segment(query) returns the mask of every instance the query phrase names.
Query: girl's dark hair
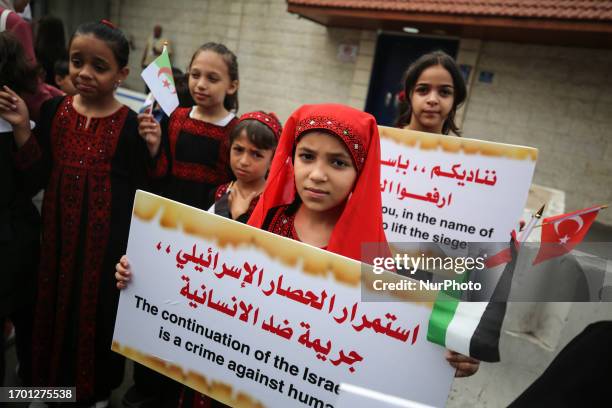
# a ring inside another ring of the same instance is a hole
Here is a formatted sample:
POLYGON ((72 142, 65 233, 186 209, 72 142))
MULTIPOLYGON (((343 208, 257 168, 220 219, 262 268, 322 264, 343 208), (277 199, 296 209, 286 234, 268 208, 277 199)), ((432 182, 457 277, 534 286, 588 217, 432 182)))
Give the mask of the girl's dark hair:
POLYGON ((0 32, 0 87, 5 85, 9 87, 18 94, 25 92, 32 93, 36 92, 38 81, 38 69, 30 63, 20 42, 14 35, 7 31, 0 32))
POLYGON ((404 75, 403 88, 405 99, 399 103, 399 114, 395 124, 398 127, 403 127, 410 123, 412 113, 412 109, 410 101, 414 87, 418 79, 424 70, 433 66, 440 65, 448 71, 453 81, 454 91, 452 108, 443 124, 442 133, 447 134, 452 131, 456 136, 461 134, 455 122, 455 116, 457 108, 464 102, 467 94, 466 86, 463 76, 454 59, 442 51, 435 51, 430 53, 423 55, 410 65, 404 75))
POLYGON ((69 65, 67 60, 57 60, 54 65, 54 69, 55 75, 57 75, 63 78, 69 74, 69 65))
POLYGON ((46 82, 54 85, 54 76, 55 74, 54 65, 56 61, 66 59, 67 55, 64 27, 61 19, 51 16, 44 16, 39 20, 36 38, 35 49, 36 57, 38 61, 46 71, 46 82))
MULTIPOLYGON (((208 42, 198 48, 193 55, 189 65, 189 71, 195 58, 203 51, 211 51, 215 52, 221 56, 227 65, 229 76, 231 81, 239 80, 237 56, 223 44, 212 42, 208 42)), ((238 100, 238 89, 233 95, 226 94, 224 101, 224 108, 229 111, 237 112, 239 107, 238 100)))
POLYGON ((127 66, 129 57, 129 43, 122 31, 108 23, 98 22, 90 22, 79 25, 70 40, 69 48, 75 37, 81 35, 92 35, 98 39, 105 42, 112 51, 115 58, 120 68, 127 66))
POLYGON ((240 136, 243 130, 245 129, 248 140, 259 149, 266 150, 275 149, 277 145, 277 140, 275 135, 269 127, 257 120, 253 119, 246 119, 239 122, 234 128, 230 134, 230 147, 236 139, 240 136))
POLYGON ((188 83, 188 79, 186 75, 179 69, 175 67, 172 67, 172 72, 175 84, 175 88, 179 101, 179 106, 184 107, 192 107, 195 103, 189 91, 188 83))

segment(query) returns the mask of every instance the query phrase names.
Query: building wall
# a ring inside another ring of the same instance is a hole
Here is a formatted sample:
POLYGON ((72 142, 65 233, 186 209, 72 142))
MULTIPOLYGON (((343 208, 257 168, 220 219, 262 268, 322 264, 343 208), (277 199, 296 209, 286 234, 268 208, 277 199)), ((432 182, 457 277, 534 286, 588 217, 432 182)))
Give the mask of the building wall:
POLYGON ((79 24, 89 21, 98 21, 104 18, 108 18, 110 7, 110 0, 98 0, 94 2, 89 2, 86 7, 82 7, 83 2, 78 0, 47 0, 45 5, 44 2, 36 2, 34 6, 45 10, 46 14, 61 17, 63 21, 67 39, 68 40, 79 24))
MULTIPOLYGON (((459 61, 473 66, 469 97, 463 113, 464 136, 537 147, 541 150, 533 182, 565 191, 567 195, 566 209, 571 210, 612 201, 612 133, 612 51, 493 42, 464 39, 460 42, 459 61), (492 72, 494 76, 491 84, 478 82, 480 71, 492 72)), ((193 53, 205 41, 222 41, 238 55, 241 81, 240 108, 242 112, 258 109, 275 111, 283 121, 300 104, 327 102, 346 103, 358 108, 364 108, 377 36, 371 31, 327 28, 287 13, 285 0, 206 1, 176 0, 169 2, 161 0, 112 0, 111 15, 138 47, 131 56, 131 74, 126 85, 136 89, 144 88, 138 74, 144 44, 154 24, 161 23, 174 51, 174 65, 185 70, 193 53), (358 45, 358 56, 355 62, 342 62, 336 57, 340 43, 358 45)), ((597 220, 612 225, 612 211, 603 211, 597 220)))
POLYGON ((240 111, 259 110, 275 111, 283 121, 295 109, 305 103, 335 102, 349 104, 361 108, 365 105, 365 99, 375 41, 374 33, 363 33, 359 30, 329 29, 287 13, 285 0, 253 1, 193 1, 177 0, 170 2, 159 0, 136 0, 126 1, 112 0, 112 17, 127 34, 132 37, 138 49, 132 51, 130 62, 131 74, 125 85, 142 91, 144 86, 138 75, 141 70, 140 63, 146 38, 156 23, 163 24, 164 36, 170 40, 174 52, 172 64, 185 71, 192 55, 199 45, 209 41, 222 42, 238 55, 241 85, 239 93, 240 111), (337 58, 339 44, 359 45, 360 54, 355 62, 343 62, 337 58), (169 16, 162 20, 159 16, 169 16))
MULTIPOLYGON (((604 50, 530 45, 496 42, 477 42, 469 52, 472 57, 476 56, 475 75, 484 70, 494 74, 492 83, 484 83, 474 79, 469 100, 465 109, 464 132, 466 136, 514 144, 534 146, 540 150, 534 179, 535 183, 566 191, 566 210, 571 211, 598 204, 610 203, 612 199, 612 78, 612 50, 604 50)), ((597 220, 612 225, 612 211, 607 210, 600 213, 597 220)))

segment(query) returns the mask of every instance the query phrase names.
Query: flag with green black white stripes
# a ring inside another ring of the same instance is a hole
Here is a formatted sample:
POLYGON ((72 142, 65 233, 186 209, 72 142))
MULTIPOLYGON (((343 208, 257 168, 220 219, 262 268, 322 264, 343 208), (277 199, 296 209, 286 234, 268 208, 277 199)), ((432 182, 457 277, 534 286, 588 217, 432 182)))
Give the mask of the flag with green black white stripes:
MULTIPOLYGON (((429 322, 427 338, 430 341, 462 354, 487 362, 496 362, 500 360, 499 347, 500 333, 506 310, 506 300, 509 295, 518 252, 517 242, 514 237, 511 241, 503 250, 488 258, 485 264, 487 275, 500 276, 488 301, 484 302, 476 301, 462 301, 460 293, 449 291, 441 291, 436 299, 429 322)), ((465 280, 469 278, 467 273, 461 278, 465 280)))

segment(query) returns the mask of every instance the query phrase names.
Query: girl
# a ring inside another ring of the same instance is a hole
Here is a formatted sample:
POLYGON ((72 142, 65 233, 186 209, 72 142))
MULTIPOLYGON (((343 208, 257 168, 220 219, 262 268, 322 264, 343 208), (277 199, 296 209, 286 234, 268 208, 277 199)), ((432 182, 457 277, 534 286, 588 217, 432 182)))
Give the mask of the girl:
POLYGON ((212 203, 211 192, 216 186, 230 181, 231 177, 227 161, 229 157, 229 134, 238 121, 234 114, 238 109, 238 66, 236 56, 222 44, 208 43, 200 47, 193 56, 189 66, 189 91, 196 104, 190 108, 178 108, 173 112, 168 121, 156 122, 150 114, 139 114, 139 133, 145 139, 152 159, 150 172, 153 177, 165 179, 162 188, 163 194, 169 198, 199 208, 209 208, 212 203))
MULTIPOLYGON (((99 401, 98 407, 105 406, 112 389, 121 383, 124 360, 110 349, 118 297, 112 277, 105 272, 126 249, 128 232, 135 189, 142 184, 147 157, 147 148, 137 133, 136 115, 114 98, 114 91, 128 74, 129 45, 122 32, 107 21, 79 25, 69 43, 70 76, 78 91, 78 95, 52 99, 44 105, 35 138, 29 132, 15 133, 16 159, 27 172, 30 182, 37 188, 44 188, 42 249, 34 333, 34 383, 46 386, 77 386, 77 400, 89 403, 99 401)), ((2 99, 11 102, 17 123, 28 123, 28 113, 22 101, 13 93, 7 90, 2 99)))
MULTIPOLYGON (((0 192, 0 258, 4 260, 2 279, 0 287, 0 327, 4 328, 5 321, 10 320, 15 328, 16 349, 19 362, 19 376, 25 386, 31 386, 31 344, 36 270, 38 265, 40 230, 40 217, 31 200, 36 191, 29 190, 25 184, 17 162, 13 156, 14 132, 29 132, 30 123, 25 122, 20 124, 13 108, 14 102, 0 96, 0 192)), ((20 42, 11 32, 0 32, 0 94, 10 91, 2 87, 7 86, 17 94, 34 91, 37 86, 37 71, 28 61, 23 47, 20 42)), ((3 332, 0 336, 0 383, 4 383, 5 354, 4 349, 5 336, 3 332)))
POLYGON ((398 127, 438 134, 448 134, 452 132, 459 136, 460 132, 455 122, 455 115, 458 108, 466 99, 466 86, 462 75, 454 60, 448 55, 441 51, 436 51, 424 55, 411 64, 404 76, 404 88, 400 95, 400 112, 395 124, 398 127))
POLYGON ((264 187, 276 145, 281 133, 281 124, 274 113, 267 114, 260 111, 245 114, 240 117, 240 123, 235 127, 230 136, 230 167, 237 180, 219 186, 215 193, 215 203, 209 211, 222 216, 246 223, 257 203, 260 195, 264 187))
MULTIPOLYGON (((461 72, 453 59, 443 51, 435 51, 422 56, 409 66, 404 76, 404 88, 400 95, 400 113, 396 123, 397 127, 426 132, 446 135, 452 132, 460 137, 460 132, 455 122, 455 115, 458 108, 466 99, 466 86, 461 72)), ((447 350, 446 358, 453 367, 457 369, 455 377, 463 377, 472 375, 479 369, 479 360, 451 351, 447 350)))

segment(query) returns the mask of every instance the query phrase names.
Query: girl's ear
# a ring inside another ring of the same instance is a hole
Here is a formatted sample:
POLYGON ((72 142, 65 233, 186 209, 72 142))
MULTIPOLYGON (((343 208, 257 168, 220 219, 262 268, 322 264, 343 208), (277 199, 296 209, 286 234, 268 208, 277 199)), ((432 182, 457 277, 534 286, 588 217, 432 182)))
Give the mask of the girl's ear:
POLYGON ((235 94, 238 91, 239 87, 239 80, 233 80, 235 81, 231 81, 230 85, 226 93, 226 94, 231 95, 235 94))
POLYGON ((118 78, 116 78, 120 81, 124 81, 128 76, 130 71, 128 66, 124 66, 126 67, 121 68, 118 73, 118 78))

